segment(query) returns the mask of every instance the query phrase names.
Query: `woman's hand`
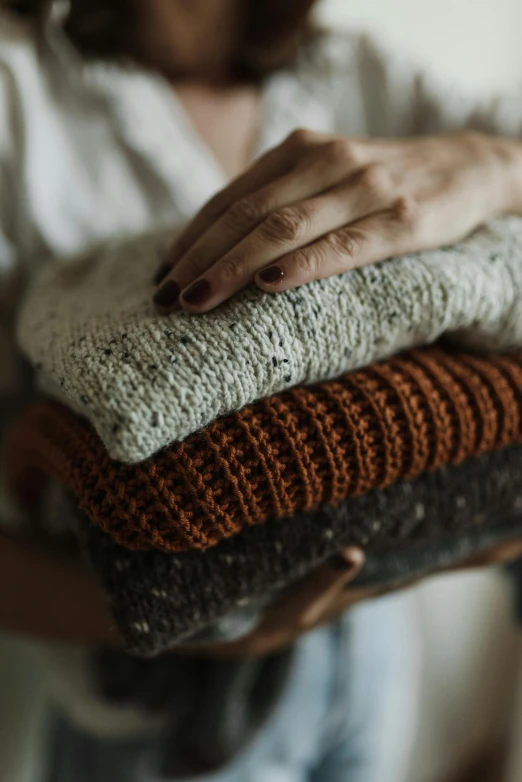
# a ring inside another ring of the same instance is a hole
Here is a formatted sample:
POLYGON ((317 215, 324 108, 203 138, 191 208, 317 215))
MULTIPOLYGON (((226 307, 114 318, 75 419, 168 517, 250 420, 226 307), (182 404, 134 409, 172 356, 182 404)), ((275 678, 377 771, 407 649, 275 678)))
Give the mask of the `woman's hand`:
POLYGON ((153 300, 163 314, 180 307, 197 314, 209 311, 252 282, 267 292, 281 291, 394 256, 456 243, 484 222, 502 213, 522 212, 522 147, 520 143, 474 133, 462 133, 440 137, 397 140, 357 140, 297 130, 281 145, 263 156, 243 175, 215 197, 200 212, 177 241, 155 281, 160 285, 153 300))
POLYGON ((365 590, 349 591, 348 587, 364 566, 364 555, 361 549, 353 546, 344 550, 333 560, 323 565, 290 588, 276 602, 265 609, 262 620, 258 627, 246 637, 233 642, 213 644, 183 644, 175 649, 175 653, 190 654, 201 656, 241 658, 266 655, 290 645, 304 633, 337 617, 356 603, 376 594, 377 590, 365 590))
MULTIPOLYGON (((332 621, 356 604, 417 585, 422 582, 424 578, 415 578, 393 587, 354 587, 350 586, 363 567, 365 558, 362 549, 351 547, 340 552, 334 568, 333 562, 325 564, 293 586, 289 591, 266 610, 259 626, 246 637, 233 642, 214 644, 182 644, 172 651, 177 654, 226 658, 244 658, 260 656, 275 652, 290 645, 304 633, 332 621)), ((480 568, 506 565, 522 557, 522 537, 499 543, 485 551, 465 559, 449 568, 442 568, 434 571, 426 577, 447 573, 458 572, 480 568)))

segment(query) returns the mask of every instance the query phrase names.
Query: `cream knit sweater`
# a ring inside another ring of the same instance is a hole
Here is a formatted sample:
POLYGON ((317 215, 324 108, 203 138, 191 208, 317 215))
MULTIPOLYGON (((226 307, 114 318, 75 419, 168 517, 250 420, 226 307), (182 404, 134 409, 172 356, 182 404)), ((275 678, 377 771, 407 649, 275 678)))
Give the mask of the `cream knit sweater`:
POLYGON ((271 296, 252 286, 209 314, 198 317, 177 313, 165 318, 154 313, 152 276, 172 239, 172 231, 162 231, 109 244, 75 260, 52 263, 35 279, 22 308, 18 331, 21 348, 37 368, 45 389, 91 420, 113 458, 127 462, 141 461, 172 441, 181 440, 222 415, 291 386, 316 382, 373 362, 412 346, 429 343, 445 333, 461 345, 483 349, 504 349, 522 344, 522 221, 511 217, 482 229, 456 247, 399 258, 271 296))

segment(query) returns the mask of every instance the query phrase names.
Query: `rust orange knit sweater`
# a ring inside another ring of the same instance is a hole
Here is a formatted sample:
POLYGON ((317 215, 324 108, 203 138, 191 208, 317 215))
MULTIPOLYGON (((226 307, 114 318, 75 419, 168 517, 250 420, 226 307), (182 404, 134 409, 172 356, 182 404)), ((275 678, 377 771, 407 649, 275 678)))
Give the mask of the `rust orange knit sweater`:
POLYGON ((23 497, 47 475, 57 478, 72 491, 81 509, 114 540, 132 549, 178 551, 209 548, 245 527, 356 496, 417 476, 428 470, 522 440, 522 353, 485 357, 432 348, 414 351, 326 383, 294 389, 261 401, 221 419, 181 443, 176 443, 141 465, 119 464, 108 457, 100 440, 86 422, 54 402, 36 406, 14 427, 9 461, 15 490, 23 497))

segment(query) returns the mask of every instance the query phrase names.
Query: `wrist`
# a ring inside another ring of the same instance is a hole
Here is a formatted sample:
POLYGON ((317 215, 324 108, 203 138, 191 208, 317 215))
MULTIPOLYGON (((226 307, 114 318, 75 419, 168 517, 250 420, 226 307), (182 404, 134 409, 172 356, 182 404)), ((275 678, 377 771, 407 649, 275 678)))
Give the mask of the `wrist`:
POLYGON ((492 188, 489 194, 492 217, 509 214, 522 216, 522 142, 518 140, 485 135, 481 137, 492 166, 492 188))

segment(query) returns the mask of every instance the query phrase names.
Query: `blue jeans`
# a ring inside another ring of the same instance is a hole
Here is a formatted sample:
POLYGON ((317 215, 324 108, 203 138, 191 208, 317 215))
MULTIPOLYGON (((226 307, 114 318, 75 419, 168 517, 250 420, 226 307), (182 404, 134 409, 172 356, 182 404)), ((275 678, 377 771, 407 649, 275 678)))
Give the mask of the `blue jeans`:
MULTIPOLYGON (((278 708, 255 742, 229 766, 216 773, 198 778, 207 782, 404 782, 414 733, 418 666, 417 643, 409 608, 402 597, 392 596, 364 604, 354 609, 341 621, 327 628, 312 632, 301 640, 290 680, 278 708)), ((53 767, 48 782, 157 782, 159 778, 155 769, 156 748, 153 740, 104 741, 81 732, 62 717, 57 718, 54 735, 53 767)))

